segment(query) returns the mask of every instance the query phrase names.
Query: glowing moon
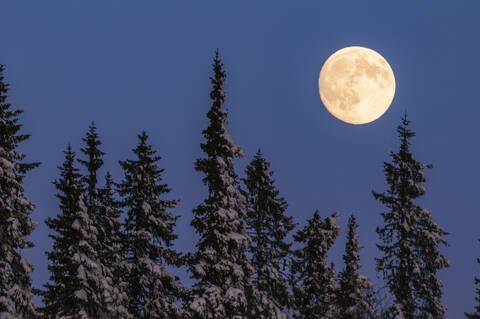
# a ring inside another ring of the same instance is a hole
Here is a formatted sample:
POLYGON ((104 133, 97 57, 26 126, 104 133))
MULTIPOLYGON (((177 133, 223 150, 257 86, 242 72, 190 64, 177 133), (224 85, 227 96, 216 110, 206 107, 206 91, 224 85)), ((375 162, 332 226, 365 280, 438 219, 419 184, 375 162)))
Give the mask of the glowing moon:
POLYGON ((341 49, 330 56, 324 64, 320 72, 318 83, 321 100, 329 112, 338 119, 351 124, 364 124, 374 121, 384 114, 392 102, 395 92, 395 79, 392 69, 385 59, 377 52, 368 48, 356 46, 341 49))

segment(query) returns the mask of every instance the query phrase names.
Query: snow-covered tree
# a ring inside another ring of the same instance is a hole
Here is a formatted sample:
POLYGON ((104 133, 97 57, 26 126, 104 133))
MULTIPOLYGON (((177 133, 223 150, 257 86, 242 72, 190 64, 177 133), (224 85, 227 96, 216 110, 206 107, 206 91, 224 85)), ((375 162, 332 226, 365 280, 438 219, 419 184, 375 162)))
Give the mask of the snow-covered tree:
POLYGON ((294 251, 294 258, 292 263, 294 306, 295 309, 294 318, 303 319, 339 319, 337 294, 338 290, 337 277, 333 265, 326 261, 328 251, 334 243, 340 232, 337 222, 339 214, 336 213, 322 221, 320 214, 317 210, 312 219, 308 220, 307 225, 301 230, 294 235, 294 240, 302 246, 302 247, 294 251))
POLYGON ((99 138, 95 124, 92 122, 86 135, 82 140, 85 144, 85 146, 79 150, 88 158, 84 159, 80 159, 77 161, 87 169, 87 173, 81 179, 84 184, 84 188, 86 189, 86 197, 89 211, 91 209, 91 216, 95 216, 98 212, 96 212, 97 207, 98 191, 97 187, 98 181, 97 175, 99 170, 103 165, 103 161, 102 156, 106 154, 98 148, 102 144, 99 138))
POLYGON ((85 167, 86 171, 81 178, 82 186, 85 190, 85 203, 90 219, 94 221, 97 231, 96 239, 93 244, 97 255, 98 262, 104 271, 105 280, 109 283, 108 287, 112 289, 102 292, 105 311, 106 310, 109 317, 129 318, 125 308, 127 300, 124 289, 125 286, 122 280, 122 260, 120 243, 119 239, 121 222, 118 220, 121 214, 121 210, 114 198, 113 181, 108 173, 105 182, 105 188, 101 189, 98 186, 98 172, 104 163, 102 157, 106 154, 98 148, 102 145, 99 138, 95 124, 92 122, 88 130, 86 136, 81 140, 85 143, 81 150, 86 159, 78 159, 78 162, 85 167))
MULTIPOLYGON (((475 300, 478 303, 476 304, 474 312, 466 313, 465 312, 465 316, 469 319, 480 319, 480 289, 478 286, 480 286, 480 278, 476 277, 475 278, 475 284, 477 285, 476 291, 477 297, 476 295, 475 300)), ((480 258, 477 258, 477 263, 480 264, 480 258)))
POLYGON ((123 258, 122 241, 121 224, 120 217, 122 213, 119 202, 115 198, 115 184, 111 175, 108 171, 105 176, 105 187, 98 189, 98 214, 96 219, 98 232, 97 241, 98 256, 106 270, 106 274, 111 282, 111 291, 106 292, 104 300, 106 311, 113 318, 129 319, 131 315, 127 312, 128 299, 126 291, 127 283, 125 279, 126 266, 123 258))
POLYGON ((247 229, 251 238, 250 252, 254 269, 252 282, 259 292, 259 299, 254 304, 263 310, 262 318, 287 318, 285 308, 289 306, 290 297, 288 279, 286 274, 287 262, 291 244, 286 242, 285 238, 295 226, 291 216, 286 216, 287 203, 279 194, 274 185, 273 173, 270 169, 270 163, 265 160, 259 150, 250 164, 246 167, 246 179, 243 180, 246 187, 247 207, 247 229))
POLYGON ((376 229, 383 244, 377 245, 383 256, 377 259, 377 269, 382 275, 394 299, 389 311, 391 317, 408 319, 419 318, 439 319, 444 317, 446 309, 441 303, 442 291, 442 282, 437 276, 438 271, 449 266, 449 261, 439 250, 440 245, 449 245, 443 237, 448 234, 433 221, 431 213, 414 202, 415 199, 426 194, 426 189, 422 184, 426 182, 423 170, 432 167, 416 160, 409 148, 410 139, 416 134, 408 128, 409 122, 405 115, 397 129, 401 144, 398 153, 391 153, 392 163, 384 162, 384 169, 388 186, 388 191, 381 193, 373 192, 374 197, 387 207, 387 211, 382 213, 385 225, 376 229))
POLYGON ((372 318, 374 311, 371 298, 373 285, 369 282, 367 277, 361 275, 357 272, 361 267, 359 251, 362 247, 359 242, 357 231, 358 225, 355 216, 352 214, 348 222, 348 228, 347 241, 343 258, 345 264, 345 268, 339 275, 339 281, 338 302, 341 319, 365 319, 372 318))
POLYGON ((7 100, 9 85, 4 82, 4 66, 0 64, 0 319, 19 319, 34 318, 36 313, 35 306, 32 300, 31 278, 30 274, 33 270, 31 263, 22 255, 21 250, 27 248, 31 248, 35 245, 25 238, 32 233, 37 223, 31 219, 30 215, 34 209, 32 203, 25 197, 23 180, 27 172, 40 164, 36 163, 22 163, 25 156, 17 150, 18 145, 30 137, 25 134, 17 134, 22 127, 18 122, 18 116, 23 112, 19 110, 13 110, 7 100))
POLYGON ((46 225, 55 232, 48 236, 53 239, 53 249, 46 253, 50 262, 48 268, 51 272, 50 280, 45 286, 46 290, 42 294, 45 307, 43 311, 46 318, 84 319, 105 317, 105 310, 103 300, 103 292, 108 291, 110 283, 106 280, 102 264, 98 262, 98 257, 94 245, 97 238, 97 230, 93 221, 89 216, 85 202, 84 191, 81 184, 79 170, 74 166, 75 154, 69 145, 65 153, 65 160, 60 169, 61 177, 54 183, 58 191, 56 196, 60 201, 59 207, 61 211, 56 217, 46 219, 46 225))
POLYGON ((177 218, 168 211, 176 206, 178 200, 168 200, 161 198, 171 191, 166 184, 161 184, 163 170, 158 167, 157 162, 161 159, 147 142, 148 136, 144 131, 139 136, 139 143, 133 151, 136 156, 134 160, 119 161, 124 173, 124 178, 118 187, 118 191, 122 198, 122 205, 127 211, 127 217, 124 224, 123 250, 125 254, 126 270, 125 278, 127 282, 128 309, 135 319, 159 319, 182 318, 185 314, 178 304, 185 294, 185 290, 176 277, 167 272, 167 265, 180 265, 181 261, 180 255, 170 247, 178 236, 172 232, 177 218))
POLYGON ((206 157, 196 160, 195 169, 205 174, 203 181, 208 188, 208 198, 193 211, 194 217, 191 223, 200 237, 196 246, 197 250, 189 256, 189 267, 193 277, 196 281, 192 287, 188 306, 193 318, 209 318, 213 319, 228 318, 247 318, 248 313, 255 319, 254 309, 249 309, 248 305, 250 300, 256 295, 250 283, 250 276, 254 272, 247 254, 248 246, 250 239, 246 231, 245 214, 245 199, 238 189, 238 178, 234 170, 234 158, 243 156, 243 150, 235 144, 227 128, 227 111, 223 107, 226 96, 223 90, 225 75, 222 64, 217 51, 213 64, 214 76, 210 78, 213 86, 210 96, 213 102, 207 116, 210 121, 209 126, 203 132, 206 142, 201 144, 201 149, 206 153, 206 157))

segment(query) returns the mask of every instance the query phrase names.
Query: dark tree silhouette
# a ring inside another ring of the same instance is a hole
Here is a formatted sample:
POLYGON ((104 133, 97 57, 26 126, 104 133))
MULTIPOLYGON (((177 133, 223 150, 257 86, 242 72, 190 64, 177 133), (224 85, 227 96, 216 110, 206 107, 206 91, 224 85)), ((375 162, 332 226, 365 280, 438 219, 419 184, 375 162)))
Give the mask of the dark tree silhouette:
POLYGON ((347 241, 343 258, 345 265, 344 270, 339 274, 340 284, 338 295, 338 301, 340 312, 340 317, 344 319, 363 319, 372 318, 374 311, 371 298, 373 285, 369 282, 367 277, 361 275, 357 272, 361 267, 359 251, 362 247, 359 242, 357 231, 358 225, 355 216, 352 214, 349 219, 348 224, 348 228, 347 241))
POLYGON ((191 290, 191 297, 188 305, 193 318, 246 318, 249 313, 254 317, 254 310, 247 307, 255 294, 251 288, 250 279, 253 269, 246 253, 250 239, 246 231, 244 212, 245 206, 245 199, 238 190, 238 178, 234 170, 234 158, 243 156, 243 150, 234 143, 227 127, 227 112, 223 107, 226 96, 223 90, 226 75, 217 50, 213 65, 214 76, 210 79, 213 86, 210 96, 213 102, 207 116, 210 121, 209 126, 203 132, 206 142, 201 145, 201 149, 206 153, 206 158, 197 159, 194 169, 205 174, 203 181, 208 188, 208 198, 193 211, 194 217, 191 223, 200 237, 199 241, 196 245, 197 251, 189 256, 189 267, 193 277, 196 281, 191 290))
POLYGON ((105 270, 102 264, 98 262, 98 256, 95 246, 97 238, 97 229, 87 210, 79 169, 74 166, 75 155, 69 144, 65 153, 65 160, 60 169, 61 178, 53 183, 58 190, 57 197, 60 201, 59 207, 61 212, 55 217, 46 219, 47 226, 55 232, 49 236, 53 241, 53 248, 47 254, 49 260, 50 280, 45 286, 46 290, 42 293, 45 306, 43 310, 45 318, 99 318, 107 312, 104 301, 103 296, 111 292, 111 287, 105 275, 105 270))
POLYGON ((312 219, 308 220, 307 225, 301 230, 294 235, 294 240, 303 246, 299 249, 294 251, 294 259, 292 263, 293 282, 294 304, 295 311, 294 318, 301 319, 334 319, 339 318, 337 294, 338 290, 337 277, 333 265, 326 261, 327 254, 333 244, 340 233, 340 229, 337 223, 338 213, 333 214, 332 216, 322 220, 318 211, 316 211, 312 219))
POLYGON ((170 265, 177 266, 181 263, 180 254, 171 248, 173 241, 178 237, 173 232, 177 218, 168 211, 176 206, 178 200, 167 200, 162 197, 170 192, 168 185, 161 183, 163 170, 158 167, 157 163, 161 158, 147 141, 149 136, 144 131, 138 136, 139 142, 133 152, 137 158, 133 160, 119 161, 124 173, 124 180, 119 184, 118 191, 122 198, 122 206, 128 211, 124 226, 123 250, 125 254, 128 303, 128 311, 134 318, 143 319, 160 319, 183 318, 185 313, 178 304, 184 298, 185 290, 176 277, 172 275, 165 268, 170 265))
POLYGON ((246 168, 246 179, 243 180, 246 187, 247 207, 247 228, 252 241, 249 250, 252 257, 252 264, 254 268, 253 283, 261 295, 255 303, 263 312, 264 318, 287 318, 286 308, 290 303, 288 278, 285 272, 291 244, 286 242, 285 238, 295 226, 291 217, 284 214, 287 208, 287 204, 283 197, 279 197, 279 192, 275 187, 272 177, 273 173, 270 169, 270 163, 265 160, 259 150, 250 164, 246 168))
POLYGON ((4 81, 4 65, 0 65, 0 244, 0 318, 16 318, 25 319, 34 318, 36 311, 32 300, 31 275, 33 269, 32 265, 21 253, 22 249, 35 247, 26 237, 32 233, 37 223, 31 219, 30 215, 34 209, 34 205, 24 196, 24 178, 26 173, 40 164, 38 163, 22 163, 25 156, 17 150, 20 143, 28 139, 31 135, 25 134, 18 134, 22 126, 18 123, 21 110, 13 110, 7 100, 7 94, 10 86, 4 81))
POLYGON ((444 238, 447 233, 433 221, 431 213, 413 201, 427 192, 423 184, 426 180, 423 170, 432 166, 423 164, 416 160, 409 148, 410 140, 416 134, 408 128, 409 122, 405 114, 397 130, 401 144, 398 153, 391 153, 392 163, 384 162, 384 169, 388 186, 388 191, 381 193, 373 192, 374 197, 386 206, 387 211, 382 213, 385 224, 376 230, 383 244, 377 245, 383 256, 377 259, 377 270, 382 274, 395 301, 388 311, 389 316, 396 318, 400 317, 408 319, 419 318, 429 318, 436 319, 443 318, 446 310, 441 302, 442 290, 442 282, 437 276, 437 271, 449 266, 449 262, 446 257, 439 252, 439 246, 448 244, 444 238))

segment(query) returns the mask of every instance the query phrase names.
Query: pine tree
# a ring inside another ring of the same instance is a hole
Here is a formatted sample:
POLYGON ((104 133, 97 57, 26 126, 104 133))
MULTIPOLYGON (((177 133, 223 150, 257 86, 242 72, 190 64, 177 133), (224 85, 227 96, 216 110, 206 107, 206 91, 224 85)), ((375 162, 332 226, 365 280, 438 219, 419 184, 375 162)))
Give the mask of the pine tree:
POLYGON ((176 206, 178 200, 167 200, 160 198, 171 191, 166 184, 161 184, 163 170, 158 167, 157 162, 161 159, 147 142, 148 136, 144 131, 139 136, 139 143, 133 151, 136 156, 135 160, 119 161, 124 173, 124 179, 117 189, 122 198, 122 206, 127 209, 127 216, 124 227, 123 249, 125 253, 126 269, 128 303, 128 309, 134 318, 145 319, 160 319, 181 318, 186 314, 177 304, 184 296, 185 290, 176 277, 168 273, 166 269, 166 265, 180 265, 181 261, 180 254, 171 249, 172 243, 178 236, 172 232, 178 217, 171 214, 168 210, 176 206))
POLYGON ((254 303, 263 310, 262 318, 287 318, 285 309, 289 304, 290 299, 288 279, 285 273, 291 244, 285 242, 285 238, 295 226, 290 215, 285 217, 284 213, 287 208, 287 204, 283 197, 279 197, 279 191, 275 189, 274 182, 272 178, 273 172, 269 170, 270 164, 263 158, 260 149, 247 167, 246 172, 247 178, 243 180, 247 190, 246 194, 247 200, 247 227, 251 240, 250 251, 252 258, 252 264, 255 271, 253 275, 253 284, 260 293, 260 299, 254 303))
POLYGON ((208 188, 208 198, 193 211, 194 217, 191 223, 200 237, 196 252, 189 256, 189 267, 193 277, 196 281, 191 290, 191 299, 188 305, 192 314, 192 318, 246 318, 250 314, 253 318, 257 317, 253 309, 249 309, 248 301, 256 295, 251 286, 250 280, 253 270, 247 255, 248 246, 250 239, 246 231, 245 218, 245 199, 238 190, 238 178, 234 170, 234 157, 243 157, 243 150, 234 143, 227 127, 227 111, 223 107, 226 96, 223 90, 226 75, 217 50, 213 63, 214 77, 210 77, 213 87, 210 96, 213 101, 212 106, 207 114, 210 124, 203 132, 206 142, 201 144, 201 148, 206 154, 206 158, 198 159, 195 164, 195 169, 205 174, 203 181, 208 188))
POLYGON ((398 153, 391 153, 392 163, 384 162, 384 169, 389 187, 387 191, 383 193, 373 192, 374 197, 387 207, 387 211, 382 213, 385 225, 376 229, 383 244, 377 245, 383 256, 377 259, 377 270, 381 272, 395 301, 389 310, 391 317, 408 319, 415 318, 439 319, 444 317, 446 309, 441 302, 442 290, 442 282, 436 275, 438 271, 449 266, 449 260, 439 252, 439 245, 449 245, 443 237, 447 233, 433 221, 431 213, 414 202, 415 199, 426 194, 426 189, 422 184, 426 182, 423 170, 432 166, 423 164, 416 160, 409 149, 410 139, 415 136, 414 132, 408 129, 409 122, 405 114, 397 130, 401 144, 398 153))
MULTIPOLYGON (((480 285, 480 278, 476 277, 475 278, 475 284, 477 285, 476 292, 477 296, 475 298, 475 302, 476 300, 477 304, 475 307, 475 311, 470 313, 465 313, 465 316, 469 319, 480 319, 480 288, 477 286, 480 285)), ((477 263, 480 264, 480 258, 477 258, 477 263)))
POLYGON ((6 102, 9 85, 5 83, 3 74, 4 66, 0 64, 0 317, 5 319, 16 318, 24 319, 34 317, 36 313, 35 306, 32 300, 31 275, 33 269, 31 264, 21 253, 21 249, 30 248, 34 246, 26 237, 32 233, 37 223, 31 219, 30 215, 34 209, 32 203, 25 197, 23 180, 27 172, 39 165, 39 163, 22 163, 25 155, 16 150, 20 143, 31 137, 26 134, 17 135, 22 125, 18 123, 18 116, 23 112, 19 110, 12 110, 10 104, 6 102))
POLYGON ((98 171, 102 167, 104 162, 102 157, 106 154, 98 148, 102 145, 95 125, 92 121, 86 135, 82 140, 85 144, 81 151, 87 159, 78 159, 78 162, 86 168, 86 173, 81 178, 82 186, 85 190, 86 196, 86 205, 89 218, 94 221, 97 231, 96 241, 93 244, 101 267, 104 271, 105 280, 109 283, 109 290, 102 292, 105 314, 111 318, 128 318, 128 314, 125 307, 127 300, 124 290, 124 284, 121 279, 121 269, 122 263, 121 250, 119 238, 120 232, 120 223, 119 218, 122 213, 113 197, 113 181, 108 173, 106 177, 106 185, 104 189, 98 189, 98 171))
POLYGON ((75 154, 69 145, 65 153, 65 160, 60 169, 61 175, 60 179, 54 182, 58 192, 56 196, 60 201, 60 207, 61 213, 55 217, 46 219, 46 225, 56 233, 48 235, 53 239, 53 249, 47 255, 50 262, 48 268, 51 272, 50 282, 45 285, 46 291, 43 292, 44 314, 46 318, 84 319, 91 318, 101 318, 105 312, 102 300, 102 292, 108 289, 102 265, 98 263, 98 258, 94 246, 97 235, 97 230, 87 211, 84 192, 81 184, 79 170, 74 166, 75 154))
POLYGON ((340 273, 339 278, 340 285, 338 295, 338 300, 341 318, 346 319, 363 319, 372 318, 374 311, 371 298, 373 285, 369 282, 367 277, 359 275, 358 271, 361 266, 358 252, 362 247, 359 242, 357 232, 358 225, 354 215, 352 214, 348 222, 348 230, 347 241, 343 258, 345 265, 345 269, 340 273))
POLYGON ((333 265, 326 261, 327 253, 340 233, 340 229, 337 223, 338 213, 333 214, 332 216, 322 220, 318 211, 316 211, 305 227, 294 235, 294 240, 303 246, 294 252, 294 259, 292 263, 294 303, 295 311, 294 318, 303 319, 338 319, 338 305, 337 294, 338 290, 337 281, 337 277, 333 265))

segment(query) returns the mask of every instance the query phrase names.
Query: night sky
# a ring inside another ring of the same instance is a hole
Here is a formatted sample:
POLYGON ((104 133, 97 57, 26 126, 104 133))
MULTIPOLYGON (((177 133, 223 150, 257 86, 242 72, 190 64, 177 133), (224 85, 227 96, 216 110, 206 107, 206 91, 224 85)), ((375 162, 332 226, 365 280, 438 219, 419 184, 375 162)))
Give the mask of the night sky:
POLYGON ((480 256, 479 160, 478 125, 480 110, 478 102, 480 65, 479 58, 480 2, 470 1, 168 1, 59 1, 4 1, 0 4, 0 63, 7 65, 6 80, 11 84, 10 103, 26 112, 21 117, 25 132, 33 135, 21 148, 29 160, 43 162, 26 178, 26 193, 37 208, 32 217, 40 223, 31 238, 37 247, 24 252, 35 266, 34 285, 39 288, 48 278, 46 252, 51 246, 44 220, 59 213, 53 182, 58 176, 57 166, 63 161, 63 150, 69 141, 77 152, 89 123, 95 120, 106 154, 103 175, 108 167, 118 182, 122 175, 117 161, 130 158, 139 132, 146 130, 163 159, 159 164, 165 169, 164 180, 172 188, 171 197, 182 200, 173 213, 181 215, 176 231, 180 236, 175 247, 184 252, 193 250, 196 238, 190 223, 193 209, 205 198, 207 191, 193 165, 196 158, 203 156, 199 145, 203 140, 201 132, 208 124, 206 114, 211 105, 209 97, 212 56, 218 47, 225 63, 230 130, 235 141, 243 147, 247 156, 236 162, 239 175, 260 147, 275 173, 276 185, 289 204, 288 212, 301 227, 317 208, 324 217, 336 211, 341 213, 342 234, 329 255, 340 271, 347 217, 354 211, 360 224, 360 241, 366 247, 360 252, 364 266, 361 271, 377 283, 374 260, 378 238, 374 228, 382 223, 382 206, 374 200, 371 190, 382 191, 386 188, 382 164, 399 147, 395 129, 406 110, 417 135, 412 141, 413 154, 421 161, 434 164, 435 169, 427 171, 427 194, 419 201, 450 234, 447 238, 451 245, 443 251, 451 261, 453 267, 439 274, 444 281, 444 298, 449 318, 459 318, 474 307, 474 275, 480 275, 480 267, 474 260, 480 256), (317 80, 322 63, 336 50, 353 44, 376 50, 386 58, 395 73, 397 91, 390 109, 376 122, 358 126, 343 123, 329 114, 320 101, 317 80))

